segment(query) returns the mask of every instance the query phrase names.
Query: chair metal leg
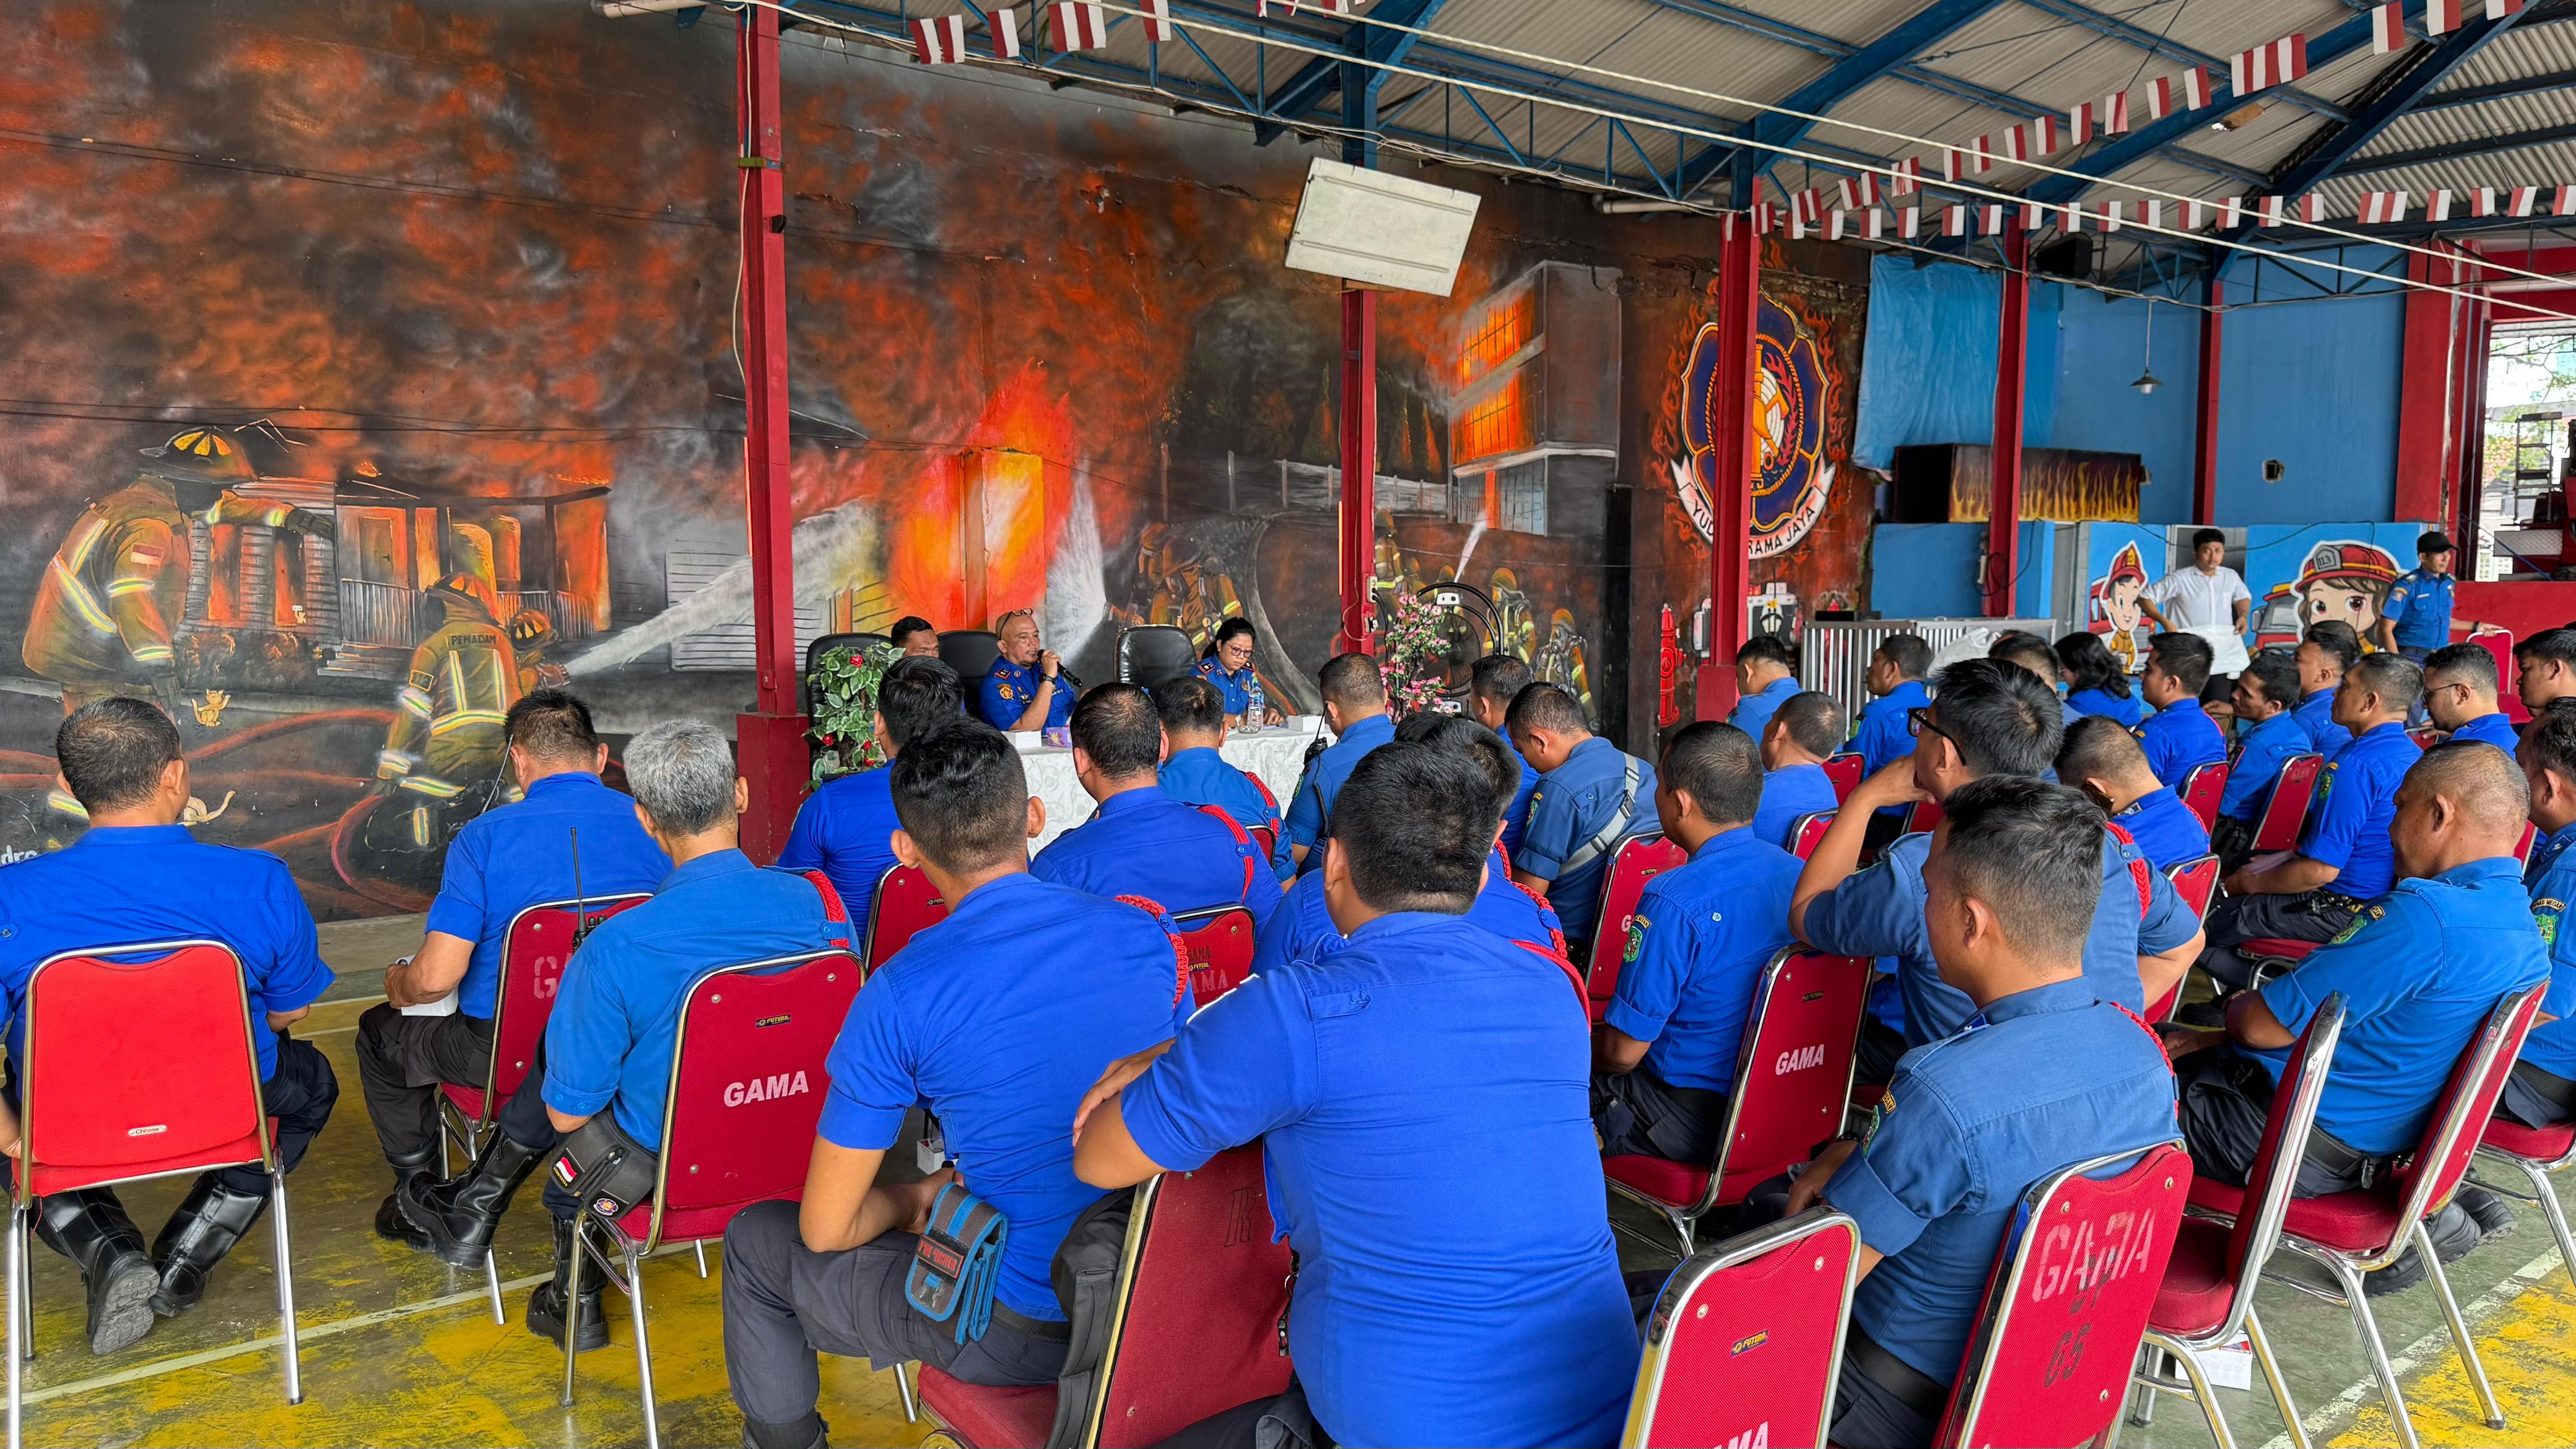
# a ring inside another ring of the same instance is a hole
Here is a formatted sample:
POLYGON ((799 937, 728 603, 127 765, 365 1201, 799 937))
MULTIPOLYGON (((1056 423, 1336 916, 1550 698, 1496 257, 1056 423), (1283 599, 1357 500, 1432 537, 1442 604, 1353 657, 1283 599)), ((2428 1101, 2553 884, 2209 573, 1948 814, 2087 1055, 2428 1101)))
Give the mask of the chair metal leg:
POLYGON ((578 1351, 581 1286, 585 1263, 584 1236, 587 1216, 578 1209, 572 1221, 572 1238, 569 1257, 569 1274, 566 1285, 563 1384, 558 1404, 563 1407, 571 1407, 575 1400, 575 1385, 578 1351))
POLYGON ((494 1323, 498 1326, 506 1326, 507 1320, 497 1268, 497 1250, 488 1247, 484 1253, 483 1264, 487 1281, 487 1291, 494 1323))
POLYGON ((2390 1360, 2366 1294, 2363 1274, 2337 1255, 2320 1255, 2339 1283, 2372 1366, 2402 1449, 2422 1449, 2406 1407, 2398 1376, 2390 1360))
POLYGON ((2538 1163, 2525 1159, 2517 1162, 2530 1181, 2537 1199, 2551 1228, 2562 1255, 2562 1269, 2576 1278, 2576 1235, 2572 1235, 2566 1213, 2552 1186, 2547 1172, 2538 1163))
POLYGON ((647 1328, 647 1304, 641 1274, 642 1257, 635 1242, 629 1238, 625 1243, 624 1256, 628 1293, 638 1362, 639 1386, 647 1449, 660 1449, 657 1409, 647 1328))
POLYGON ((704 1280, 710 1276, 705 1251, 705 1241, 701 1239, 692 1244, 695 1257, 697 1275, 699 1279, 704 1280))
POLYGON ((2256 1313, 2249 1306, 2245 1326, 2256 1358, 2284 1419, 2286 1433, 2295 1449, 2313 1449, 2279 1365, 2256 1313))
MULTIPOLYGON (((21 1356, 24 1361, 33 1362, 37 1357, 33 1311, 32 1252, 22 1250, 17 1278, 19 1294, 19 1314, 22 1321, 24 1340, 21 1356)), ((32 1235, 32 1207, 27 1220, 18 1230, 22 1238, 32 1235)), ((28 1245, 22 1241, 21 1248, 26 1249, 28 1245)))
POLYGON ((23 1308, 25 1304, 26 1230, 27 1212, 25 1206, 13 1201, 8 1238, 9 1318, 7 1328, 7 1449, 21 1449, 22 1407, 25 1338, 23 1308))
POLYGON ((907 1364, 899 1362, 893 1367, 903 1412, 908 1423, 917 1423, 919 1419, 919 1408, 907 1364))
MULTIPOLYGON (((2141 1400, 2129 1422, 2141 1428, 2152 1427, 2157 1397, 2157 1393, 2151 1386, 2140 1396, 2141 1400)), ((2168 1375, 2171 1371, 2168 1364, 2171 1355, 2157 1345, 2150 1343, 2146 1348, 2149 1374, 2157 1376, 2168 1375)))
POLYGON ((282 1164, 271 1167, 271 1213, 276 1258, 275 1269, 285 1354, 287 1402, 299 1405, 303 1397, 300 1370, 300 1347, 292 1275, 291 1239, 284 1168, 282 1164))
POLYGON ((2428 1274, 2443 1309, 2445 1320, 2454 1339, 2455 1347, 2479 1400, 2488 1427, 2500 1430, 2506 1427, 2505 1416, 2489 1382, 2443 1268, 2435 1252, 2431 1233, 2425 1221, 2419 1219, 2414 1228, 2417 1251, 2423 1255, 2428 1274))

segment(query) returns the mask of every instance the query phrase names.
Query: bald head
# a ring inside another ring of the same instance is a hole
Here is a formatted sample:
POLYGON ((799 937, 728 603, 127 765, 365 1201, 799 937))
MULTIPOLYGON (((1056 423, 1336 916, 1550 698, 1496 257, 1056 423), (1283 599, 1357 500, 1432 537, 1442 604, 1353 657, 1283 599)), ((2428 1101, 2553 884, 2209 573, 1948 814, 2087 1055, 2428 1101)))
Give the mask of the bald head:
POLYGON ((2390 829, 2401 877, 2432 877, 2472 861, 2512 856, 2530 808, 2529 782, 2513 759, 2491 743, 2447 742, 2427 751, 2402 780, 2390 829))

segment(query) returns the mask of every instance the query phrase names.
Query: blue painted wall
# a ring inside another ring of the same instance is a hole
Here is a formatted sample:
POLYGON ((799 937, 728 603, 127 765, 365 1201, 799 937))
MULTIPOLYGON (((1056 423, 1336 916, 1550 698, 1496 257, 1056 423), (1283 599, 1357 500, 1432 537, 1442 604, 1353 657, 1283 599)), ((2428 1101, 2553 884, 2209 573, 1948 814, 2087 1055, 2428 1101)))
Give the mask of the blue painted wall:
POLYGON ((2381 295, 2248 307, 2228 313, 2225 325, 2220 405, 2218 522, 2229 526, 2338 520, 2390 520, 2393 514, 2404 309, 2403 295, 2381 295), (2261 476, 2265 459, 2280 459, 2287 469, 2280 483, 2266 484, 2261 476))
POLYGON ((2140 522, 2154 524, 2190 522, 2195 467, 2194 452, 2198 379, 2199 312, 2182 306, 2155 306, 2152 330, 2153 359, 2147 363, 2149 303, 2053 284, 2045 290, 2062 295, 2052 317, 2058 326, 2060 366, 2055 415, 2042 441, 2046 446, 2142 455, 2149 477, 2140 500, 2140 522), (2149 396, 2130 387, 2145 365, 2164 385, 2149 396))
MULTIPOLYGON (((1984 523, 1876 524, 1872 531, 1870 608, 1881 618, 1972 618, 1984 612, 1977 584, 1977 566, 1987 529, 1984 523)), ((2022 566, 2015 591, 2016 611, 2022 617, 2046 617, 2053 573, 2054 524, 2024 523, 2020 545, 2022 566)))

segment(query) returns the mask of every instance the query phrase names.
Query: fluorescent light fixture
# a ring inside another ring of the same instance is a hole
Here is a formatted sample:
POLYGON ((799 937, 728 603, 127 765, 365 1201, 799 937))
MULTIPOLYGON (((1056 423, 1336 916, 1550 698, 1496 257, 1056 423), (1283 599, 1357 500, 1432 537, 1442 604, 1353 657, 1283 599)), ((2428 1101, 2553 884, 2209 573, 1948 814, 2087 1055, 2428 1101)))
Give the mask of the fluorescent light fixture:
POLYGON ((1450 296, 1480 202, 1475 194, 1319 158, 1312 162, 1285 258, 1287 266, 1377 287, 1450 296))

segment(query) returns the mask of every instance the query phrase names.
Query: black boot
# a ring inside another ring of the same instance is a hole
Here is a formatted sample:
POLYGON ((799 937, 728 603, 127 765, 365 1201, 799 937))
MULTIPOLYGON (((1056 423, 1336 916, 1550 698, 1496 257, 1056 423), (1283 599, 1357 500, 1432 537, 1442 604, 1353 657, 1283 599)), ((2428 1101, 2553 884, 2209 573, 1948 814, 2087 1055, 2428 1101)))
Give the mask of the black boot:
POLYGON ((441 1183, 417 1178, 400 1186, 396 1195, 403 1216, 426 1233, 426 1250, 456 1268, 476 1268, 482 1264, 498 1224, 518 1187, 547 1155, 544 1150, 526 1147, 497 1130, 467 1173, 441 1183))
POLYGON ((157 1281, 141 1234, 110 1190, 88 1189, 50 1195, 39 1201, 37 1229, 42 1241, 80 1266, 87 1284, 87 1328, 92 1353, 101 1355, 116 1352, 142 1339, 151 1329, 154 1317, 148 1305, 157 1281))
POLYGON ((2494 1241, 2512 1235, 2517 1225, 2517 1217, 2511 1205, 2498 1194, 2474 1184, 2463 1183, 2457 1191, 2453 1202, 2468 1214, 2478 1227, 2481 1243, 2494 1241))
MULTIPOLYGON (((534 1289, 528 1303, 525 1323, 529 1331, 561 1347, 563 1341, 565 1292, 571 1274, 571 1255, 575 1250, 572 1222, 559 1218, 551 1219, 554 1247, 553 1280, 534 1289)), ((579 1304, 578 1351, 585 1352, 608 1346, 610 1338, 602 1312, 602 1274, 585 1272, 579 1304)))
POLYGON ((269 1193, 242 1194, 223 1185, 218 1173, 202 1174, 156 1238, 152 1257, 159 1270, 159 1286, 150 1299, 152 1312, 172 1318, 194 1307, 202 1297, 208 1275, 260 1218, 268 1204, 269 1193))
POLYGON ((398 1198, 400 1187, 416 1178, 435 1180, 439 1156, 439 1150, 435 1147, 402 1159, 387 1159, 395 1177, 395 1191, 388 1193, 377 1210, 374 1227, 378 1236, 425 1252, 429 1246, 428 1235, 402 1214, 398 1198))
MULTIPOLYGON (((2456 1262, 2481 1242, 2476 1221, 2456 1201, 2436 1214, 2428 1226, 2439 1260, 2445 1264, 2456 1262)), ((2428 1277, 2418 1247, 2410 1247, 2395 1263, 2366 1275, 2365 1288, 2369 1296, 2378 1297, 2409 1290, 2428 1277)))

